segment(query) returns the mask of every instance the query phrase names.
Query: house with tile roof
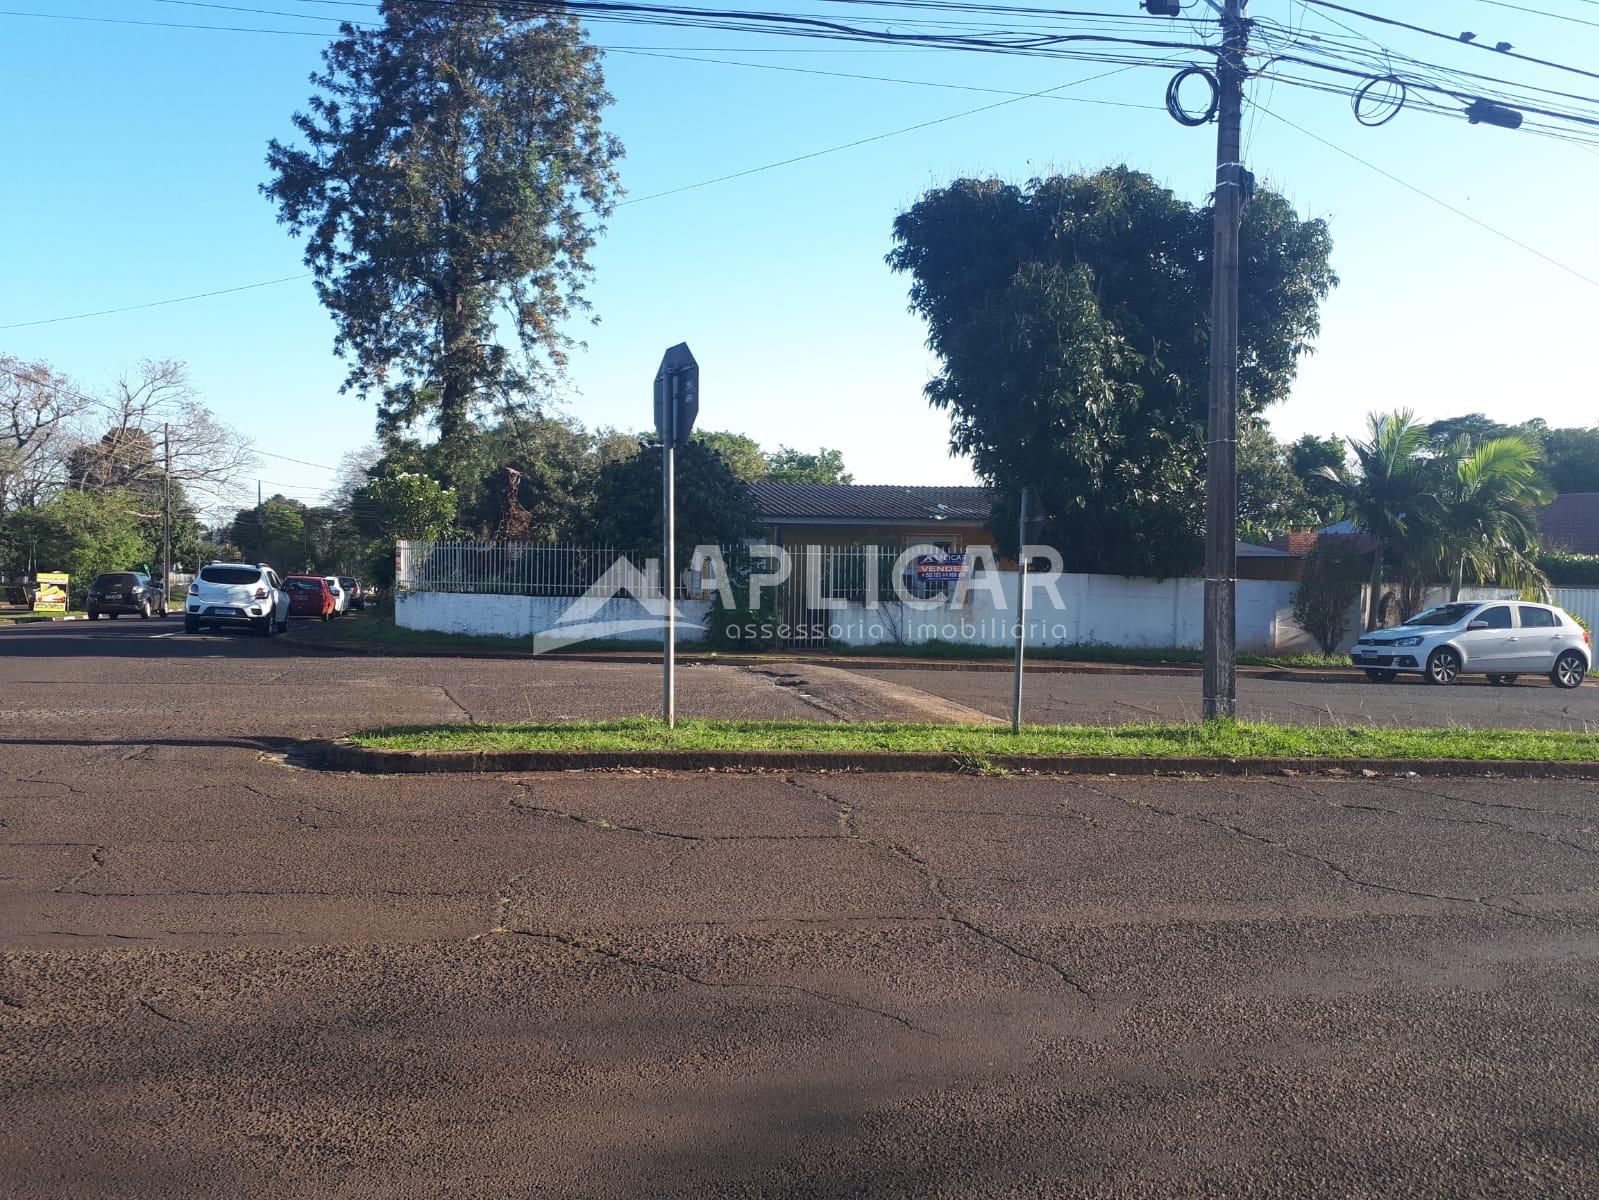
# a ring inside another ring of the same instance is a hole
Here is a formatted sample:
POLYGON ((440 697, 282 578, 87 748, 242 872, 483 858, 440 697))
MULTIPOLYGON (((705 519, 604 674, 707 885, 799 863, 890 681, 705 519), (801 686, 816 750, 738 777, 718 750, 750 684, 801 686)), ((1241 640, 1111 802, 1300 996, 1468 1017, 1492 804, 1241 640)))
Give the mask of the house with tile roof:
POLYGON ((1542 543, 1547 548, 1575 553, 1599 555, 1599 492, 1561 493, 1552 503, 1539 509, 1536 514, 1542 543))

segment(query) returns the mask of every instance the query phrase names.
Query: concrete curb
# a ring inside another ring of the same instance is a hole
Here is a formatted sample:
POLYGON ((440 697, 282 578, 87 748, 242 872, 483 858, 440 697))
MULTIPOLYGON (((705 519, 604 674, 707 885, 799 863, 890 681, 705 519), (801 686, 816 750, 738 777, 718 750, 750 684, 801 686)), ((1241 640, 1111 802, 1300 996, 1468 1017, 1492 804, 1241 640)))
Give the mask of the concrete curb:
POLYGON ((887 752, 663 750, 427 751, 368 749, 343 739, 310 744, 306 749, 329 769, 382 774, 537 772, 631 769, 686 771, 779 771, 889 773, 979 773, 986 768, 1050 774, 1235 776, 1312 774, 1325 776, 1404 775, 1502 778, 1599 779, 1599 762, 1572 762, 1373 759, 1168 757, 973 755, 927 752, 887 752))

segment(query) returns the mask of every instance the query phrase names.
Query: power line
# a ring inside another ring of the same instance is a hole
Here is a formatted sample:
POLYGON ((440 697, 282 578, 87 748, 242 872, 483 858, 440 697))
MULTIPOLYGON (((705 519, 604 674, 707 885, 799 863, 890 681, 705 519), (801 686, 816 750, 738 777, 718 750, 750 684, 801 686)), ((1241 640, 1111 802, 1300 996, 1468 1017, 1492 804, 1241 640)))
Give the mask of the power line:
POLYGON ((1338 4, 1328 0, 1300 0, 1305 4, 1341 12, 1367 20, 1404 29, 1464 46, 1599 80, 1599 73, 1553 61, 1522 54, 1510 48, 1502 49, 1472 40, 1464 40, 1459 36, 1338 4))
POLYGON ((306 272, 299 274, 200 293, 115 308, 0 325, 0 331, 31 327, 136 311, 235 293, 310 278, 312 273, 306 272))
POLYGON ((1592 277, 1503 231, 1433 194, 1269 109, 1262 109, 1268 117, 1280 122, 1437 205, 1594 287, 1599 287, 1599 280, 1592 277))

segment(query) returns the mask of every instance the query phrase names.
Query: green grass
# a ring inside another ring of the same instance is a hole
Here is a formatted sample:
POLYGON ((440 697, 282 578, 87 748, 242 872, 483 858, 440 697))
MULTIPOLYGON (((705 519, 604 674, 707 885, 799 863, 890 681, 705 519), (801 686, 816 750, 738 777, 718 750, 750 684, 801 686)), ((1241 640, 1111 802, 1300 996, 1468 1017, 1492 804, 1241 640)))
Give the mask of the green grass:
POLYGON ((672 731, 653 718, 632 719, 498 725, 406 727, 357 733, 351 739, 356 745, 385 749, 446 750, 731 750, 908 751, 967 756, 977 762, 990 755, 1108 755, 1138 757, 1307 757, 1329 759, 1365 758, 1575 761, 1599 761, 1599 733, 1498 729, 1303 726, 1233 722, 1107 726, 1027 726, 1016 736, 1003 726, 884 723, 825 724, 817 722, 684 720, 672 731))

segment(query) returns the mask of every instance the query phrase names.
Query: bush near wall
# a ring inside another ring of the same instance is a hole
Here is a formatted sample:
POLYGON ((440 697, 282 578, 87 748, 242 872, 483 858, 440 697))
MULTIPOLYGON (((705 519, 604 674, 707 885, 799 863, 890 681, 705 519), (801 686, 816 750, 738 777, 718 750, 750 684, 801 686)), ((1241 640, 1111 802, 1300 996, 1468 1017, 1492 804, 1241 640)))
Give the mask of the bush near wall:
POLYGON ((1562 551, 1545 551, 1538 556, 1537 564, 1554 586, 1599 586, 1599 555, 1580 554, 1562 551))

